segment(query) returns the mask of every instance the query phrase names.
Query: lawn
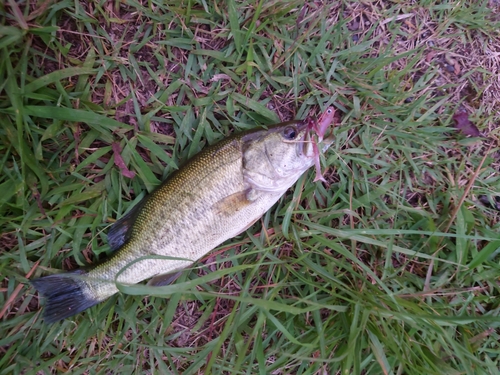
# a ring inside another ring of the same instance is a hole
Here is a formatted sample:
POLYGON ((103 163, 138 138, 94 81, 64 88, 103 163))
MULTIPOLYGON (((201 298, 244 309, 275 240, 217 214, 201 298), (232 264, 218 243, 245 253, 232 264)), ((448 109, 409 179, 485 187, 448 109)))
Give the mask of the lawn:
POLYGON ((500 370, 500 160, 499 138, 500 108, 500 3, 496 0, 348 1, 223 1, 38 1, 10 0, 0 3, 0 374, 9 374, 403 374, 498 374, 500 370), (336 107, 335 142, 322 158, 326 182, 314 182, 313 168, 260 220, 243 234, 226 242, 185 271, 174 284, 162 287, 135 286, 82 313, 50 326, 42 321, 43 301, 29 283, 30 279, 95 263, 111 253, 106 234, 109 226, 197 152, 232 133, 287 120, 320 115, 329 105, 336 107))

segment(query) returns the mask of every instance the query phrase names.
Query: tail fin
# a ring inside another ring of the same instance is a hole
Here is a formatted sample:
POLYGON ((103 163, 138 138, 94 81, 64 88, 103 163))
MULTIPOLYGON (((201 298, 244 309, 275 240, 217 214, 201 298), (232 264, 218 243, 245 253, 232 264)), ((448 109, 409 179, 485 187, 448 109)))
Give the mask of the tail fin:
POLYGON ((79 313, 101 301, 94 297, 88 291, 87 285, 80 275, 85 274, 85 271, 77 271, 73 273, 56 274, 32 280, 31 284, 39 291, 41 295, 47 298, 44 310, 44 319, 48 324, 53 323, 79 313))

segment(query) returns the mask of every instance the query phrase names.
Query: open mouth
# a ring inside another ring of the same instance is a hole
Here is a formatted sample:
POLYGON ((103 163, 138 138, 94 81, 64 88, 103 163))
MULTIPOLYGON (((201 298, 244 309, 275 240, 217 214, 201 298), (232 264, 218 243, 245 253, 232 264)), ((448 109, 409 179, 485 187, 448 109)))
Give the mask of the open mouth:
POLYGON ((315 142, 313 135, 314 129, 311 129, 306 119, 303 124, 300 124, 299 131, 304 133, 300 139, 298 143, 299 143, 299 154, 308 157, 314 157, 314 149, 313 145, 315 142))

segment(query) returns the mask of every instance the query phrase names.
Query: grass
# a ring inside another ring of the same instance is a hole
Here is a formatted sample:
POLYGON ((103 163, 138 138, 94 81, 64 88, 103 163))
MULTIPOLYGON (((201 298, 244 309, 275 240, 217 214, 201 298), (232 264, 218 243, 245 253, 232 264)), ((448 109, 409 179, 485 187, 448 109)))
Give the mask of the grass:
POLYGON ((500 79, 498 66, 500 8, 497 1, 407 1, 249 2, 245 1, 97 2, 59 1, 30 2, 10 0, 0 6, 0 192, 0 262, 1 282, 0 373, 54 373, 293 374, 497 374, 500 368, 499 211, 478 201, 482 195, 493 204, 499 190, 498 136, 500 79), (74 269, 103 258, 108 251, 106 228, 196 152, 235 131, 318 113, 331 104, 337 108, 336 142, 325 155, 327 184, 313 183, 311 170, 251 230, 221 246, 185 272, 174 285, 156 288, 137 285, 73 318, 48 326, 41 320, 39 299, 27 280, 60 269, 74 269), (452 115, 464 107, 485 138, 466 138, 453 129, 452 115), (114 143, 133 179, 115 164, 114 143))

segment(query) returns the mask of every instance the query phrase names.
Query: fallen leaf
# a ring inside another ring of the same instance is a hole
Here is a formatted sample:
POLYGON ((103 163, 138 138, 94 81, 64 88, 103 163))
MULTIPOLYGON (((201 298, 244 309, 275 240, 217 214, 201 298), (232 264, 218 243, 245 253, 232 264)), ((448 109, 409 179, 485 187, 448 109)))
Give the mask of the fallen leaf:
POLYGON ((426 62, 428 62, 432 61, 432 60, 437 53, 436 51, 433 51, 429 52, 426 56, 426 62))
POLYGON ((121 155, 121 151, 119 143, 114 143, 113 142, 112 147, 114 154, 114 162, 117 167, 120 168, 122 175, 128 178, 132 178, 135 176, 135 172, 129 170, 125 164, 125 163, 121 155))
POLYGON ((478 137, 482 135, 476 125, 469 120, 467 112, 463 111, 459 111, 452 117, 455 123, 455 127, 461 131, 465 135, 467 136, 478 137))

